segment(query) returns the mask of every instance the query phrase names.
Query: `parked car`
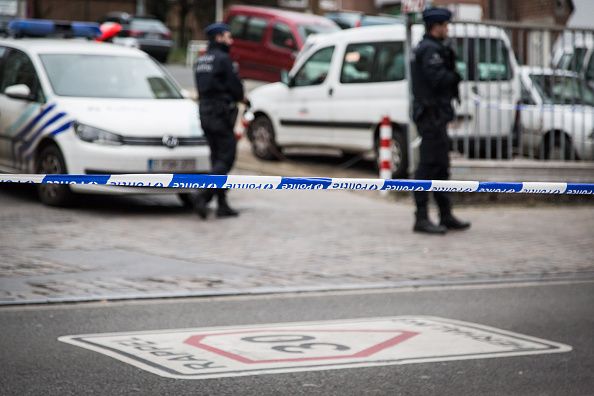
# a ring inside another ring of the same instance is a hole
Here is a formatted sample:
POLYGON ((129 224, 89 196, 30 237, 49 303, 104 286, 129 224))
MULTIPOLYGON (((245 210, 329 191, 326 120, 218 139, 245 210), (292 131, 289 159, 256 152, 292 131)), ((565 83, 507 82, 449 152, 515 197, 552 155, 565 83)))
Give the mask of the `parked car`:
POLYGON ((353 28, 367 26, 386 25, 400 23, 404 23, 401 18, 393 16, 381 16, 367 15, 361 12, 351 11, 341 11, 339 12, 329 12, 324 15, 327 18, 333 21, 343 29, 353 28))
MULTIPOLYGON (((254 154, 261 159, 275 159, 284 147, 310 147, 314 146, 338 149, 346 153, 360 154, 378 161, 379 126, 383 116, 389 116, 393 124, 392 162, 395 177, 407 177, 409 152, 407 144, 415 138, 408 135, 409 90, 405 76, 404 45, 406 28, 402 25, 388 25, 345 30, 331 34, 314 36, 309 39, 305 49, 283 83, 270 84, 256 89, 249 95, 251 107, 246 116, 246 122, 254 116, 246 131, 254 154)), ((519 99, 520 93, 517 65, 508 39, 503 30, 495 28, 487 30, 484 26, 452 24, 450 28, 452 36, 459 39, 462 50, 458 66, 465 79, 460 86, 461 103, 456 106, 459 116, 450 126, 449 133, 452 139, 480 144, 481 149, 489 139, 507 139, 512 136, 515 114, 514 108, 519 99), (497 113, 489 111, 492 105, 508 104, 508 108, 497 113)), ((423 26, 415 25, 413 31, 413 41, 418 43, 424 31, 423 26)))
POLYGON ((586 160, 594 160, 594 89, 584 82, 577 73, 543 68, 528 67, 524 66, 521 70, 522 94, 518 119, 520 123, 519 134, 521 149, 532 158, 567 160, 579 159, 586 160))
MULTIPOLYGON (((209 171, 209 149, 199 122, 197 107, 192 100, 184 98, 178 85, 165 71, 162 66, 142 51, 106 43, 82 40, 32 38, 0 39, 0 171, 14 173, 65 174, 170 173, 176 172, 201 173, 209 171)), ((177 192, 169 189, 132 189, 128 187, 48 184, 37 186, 41 201, 50 205, 63 205, 69 201, 72 192, 138 193, 147 192, 177 192)), ((17 21, 10 29, 18 32, 24 25, 17 21)), ((26 21, 28 28, 35 27, 35 22, 26 21)), ((95 37, 101 33, 95 23, 95 37)), ((49 25, 45 20, 44 29, 49 25)))
POLYGON ((173 46, 171 31, 159 20, 155 18, 146 16, 135 16, 122 12, 114 12, 106 15, 100 19, 99 23, 112 22, 119 23, 123 28, 114 39, 114 43, 129 46, 129 41, 121 39, 133 39, 137 46, 143 51, 149 54, 160 62, 165 63, 173 46))
POLYGON ((225 21, 230 25, 234 39, 234 43, 231 49, 231 57, 239 66, 240 77, 272 82, 280 81, 280 71, 292 68, 297 53, 302 47, 309 35, 313 34, 333 32, 341 29, 333 22, 320 16, 281 10, 273 8, 246 6, 231 6, 225 21))

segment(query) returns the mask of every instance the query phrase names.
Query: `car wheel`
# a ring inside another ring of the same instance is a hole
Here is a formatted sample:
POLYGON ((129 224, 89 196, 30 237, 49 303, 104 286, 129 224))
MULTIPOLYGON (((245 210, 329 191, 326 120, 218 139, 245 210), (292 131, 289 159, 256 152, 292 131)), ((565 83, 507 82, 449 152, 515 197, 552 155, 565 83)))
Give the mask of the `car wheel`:
MULTIPOLYGON (((390 148, 392 167, 392 177, 397 179, 408 178, 408 150, 405 137, 401 132, 394 133, 390 148)), ((378 170, 380 168, 379 147, 379 140, 376 143, 376 166, 378 170)))
MULTIPOLYGON (((63 174, 67 173, 64 159, 58 147, 54 145, 48 145, 40 153, 37 160, 37 173, 42 174, 63 174)), ((44 204, 52 206, 65 206, 71 203, 73 196, 69 186, 58 184, 38 184, 37 189, 39 198, 44 204)))
POLYGON ((281 158, 280 150, 276 143, 273 126, 270 120, 264 116, 258 116, 251 124, 248 132, 248 136, 250 140, 253 154, 258 158, 265 160, 277 160, 281 158))
POLYGON ((548 160, 570 160, 572 157, 572 150, 573 152, 573 158, 577 160, 577 156, 573 150, 572 142, 567 136, 563 135, 556 135, 552 143, 550 135, 546 135, 543 138, 543 143, 542 158, 548 160), (565 141, 562 144, 562 139, 565 141))

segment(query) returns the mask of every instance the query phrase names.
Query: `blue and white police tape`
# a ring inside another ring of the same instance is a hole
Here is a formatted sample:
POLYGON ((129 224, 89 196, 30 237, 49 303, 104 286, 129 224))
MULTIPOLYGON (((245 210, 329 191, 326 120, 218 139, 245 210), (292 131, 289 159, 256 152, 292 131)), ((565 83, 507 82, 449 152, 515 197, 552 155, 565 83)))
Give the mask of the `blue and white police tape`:
POLYGON ((432 191, 482 193, 526 193, 551 194, 594 195, 594 183, 558 183, 536 182, 485 182, 473 181, 374 179, 350 178, 297 177, 232 175, 174 174, 130 174, 108 175, 26 174, 0 174, 0 183, 21 183, 83 185, 100 185, 134 187, 193 189, 207 189, 214 188, 237 189, 282 190, 324 190, 401 191, 432 191))

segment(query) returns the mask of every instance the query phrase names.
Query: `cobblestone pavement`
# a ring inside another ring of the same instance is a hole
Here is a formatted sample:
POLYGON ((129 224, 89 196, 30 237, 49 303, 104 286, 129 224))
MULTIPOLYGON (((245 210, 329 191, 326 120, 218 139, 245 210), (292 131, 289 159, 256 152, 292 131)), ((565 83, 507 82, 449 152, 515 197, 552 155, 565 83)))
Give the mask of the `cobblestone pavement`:
POLYGON ((409 200, 382 198, 376 193, 333 191, 232 191, 230 200, 241 212, 239 219, 201 221, 172 195, 125 197, 103 196, 84 196, 76 207, 68 209, 48 208, 36 201, 33 190, 26 186, 0 186, 0 303, 141 297, 148 296, 202 295, 290 290, 310 290, 355 287, 374 287, 436 283, 576 277, 594 277, 594 209, 592 205, 558 206, 485 205, 458 207, 457 215, 474 223, 471 231, 431 237, 411 233, 413 206, 409 200))

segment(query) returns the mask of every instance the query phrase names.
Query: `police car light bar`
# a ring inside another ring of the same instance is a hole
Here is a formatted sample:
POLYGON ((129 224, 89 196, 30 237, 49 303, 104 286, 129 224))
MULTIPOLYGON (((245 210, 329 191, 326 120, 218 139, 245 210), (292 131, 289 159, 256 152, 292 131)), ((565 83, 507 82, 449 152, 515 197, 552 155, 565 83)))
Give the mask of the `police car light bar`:
POLYGON ((63 37, 67 38, 74 37, 79 37, 92 39, 102 35, 98 24, 90 22, 78 22, 58 21, 38 19, 15 19, 9 23, 8 30, 11 35, 18 38, 25 37, 63 37))

